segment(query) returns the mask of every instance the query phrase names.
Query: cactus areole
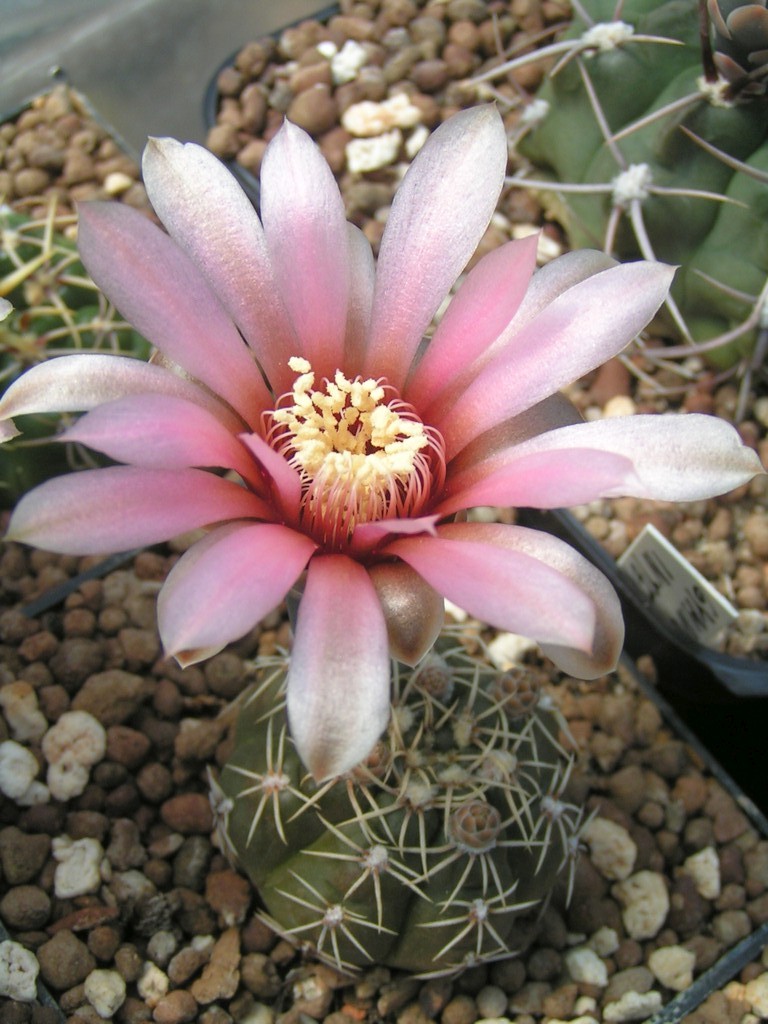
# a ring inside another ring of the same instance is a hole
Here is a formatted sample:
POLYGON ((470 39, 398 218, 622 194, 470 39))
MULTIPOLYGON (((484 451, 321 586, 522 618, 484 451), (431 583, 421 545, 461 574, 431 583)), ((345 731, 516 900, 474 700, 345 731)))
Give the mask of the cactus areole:
POLYGON ((572 761, 563 746, 565 724, 530 669, 500 672, 469 656, 459 644, 444 637, 416 670, 395 665, 392 713, 388 728, 369 758, 338 780, 319 785, 308 776, 287 733, 284 709, 285 662, 266 667, 238 718, 235 748, 216 789, 221 844, 257 886, 271 924, 291 941, 309 946, 323 959, 348 972, 374 962, 431 976, 457 972, 467 966, 520 953, 533 937, 536 921, 560 877, 566 891, 577 849, 581 813, 564 795, 572 761))

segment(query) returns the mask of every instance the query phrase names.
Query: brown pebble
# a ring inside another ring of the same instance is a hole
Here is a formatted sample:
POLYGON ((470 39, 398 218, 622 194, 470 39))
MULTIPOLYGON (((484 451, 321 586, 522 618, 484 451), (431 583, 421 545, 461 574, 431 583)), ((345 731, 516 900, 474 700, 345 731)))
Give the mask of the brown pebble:
POLYGON ((58 932, 37 950, 37 958, 40 965, 40 973, 45 984, 58 991, 63 991, 69 989, 83 981, 96 965, 95 960, 85 944, 70 931, 65 929, 58 932))
POLYGON ((189 991, 199 1003, 206 1005, 219 999, 231 998, 236 992, 239 981, 240 942, 237 928, 232 927, 223 932, 213 948, 210 960, 205 967, 201 976, 192 983, 189 991))
POLYGON ((247 915, 252 896, 251 887, 247 880, 233 870, 228 870, 213 872, 207 876, 205 888, 205 898, 212 909, 216 911, 222 924, 226 927, 242 924, 247 915))
POLYGON ((213 827, 213 815, 207 795, 196 793, 182 793, 166 800, 159 809, 163 821, 171 828, 185 835, 202 833, 207 835, 213 827))
POLYGON ((336 124, 338 117, 338 109, 329 86, 319 83, 295 96, 288 108, 286 117, 313 136, 318 136, 329 130, 336 124))
POLYGON ((45 834, 29 834, 12 825, 0 830, 0 863, 3 879, 7 885, 16 886, 32 881, 42 868, 49 854, 51 846, 51 837, 45 834))
POLYGON ((184 1024, 195 1019, 198 1009, 198 1003, 191 993, 184 989, 175 989, 160 999, 153 1009, 151 1018, 158 1024, 184 1024))
POLYGON ((19 885, 11 888, 7 891, 0 901, 0 916, 7 926, 18 931, 31 931, 43 928, 49 920, 51 909, 51 900, 47 893, 36 885, 19 885))
POLYGON ((453 997, 448 1003, 443 1010, 440 1018, 441 1024, 473 1024, 477 1019, 477 1010, 475 1002, 470 995, 460 994, 453 997))
POLYGON ((113 725, 107 731, 107 742, 106 757, 111 760, 131 770, 138 768, 145 760, 151 748, 151 742, 142 732, 124 725, 113 725))
POLYGON ((106 728, 123 723, 136 712, 146 698, 152 694, 154 687, 151 681, 140 676, 120 669, 109 669, 102 672, 96 672, 86 680, 72 701, 72 709, 89 711, 106 728))

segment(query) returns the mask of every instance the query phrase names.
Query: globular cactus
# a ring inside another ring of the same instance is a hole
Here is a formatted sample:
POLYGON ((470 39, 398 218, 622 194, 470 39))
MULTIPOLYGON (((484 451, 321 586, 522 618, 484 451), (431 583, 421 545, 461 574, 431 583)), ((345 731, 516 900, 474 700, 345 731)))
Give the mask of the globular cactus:
POLYGON ((346 972, 374 962, 426 975, 450 974, 474 963, 510 956, 530 943, 538 917, 561 874, 567 880, 575 862, 581 814, 563 795, 573 762, 561 743, 566 726, 531 668, 502 672, 469 655, 457 641, 444 638, 415 670, 395 664, 391 724, 368 759, 345 776, 319 785, 311 781, 297 756, 287 730, 284 709, 285 660, 261 669, 259 681, 239 713, 234 750, 214 790, 222 845, 250 876, 277 931, 346 972))
POLYGON ((554 214, 564 222, 572 247, 603 247, 620 259, 653 258, 679 265, 666 327, 722 368, 747 359, 768 320, 763 310, 768 264, 768 100, 765 93, 768 58, 768 12, 765 5, 734 0, 710 0, 705 9, 694 0, 583 0, 563 40, 488 72, 483 79, 497 77, 515 65, 551 53, 556 59, 523 121, 525 133, 517 149, 536 166, 518 177, 549 182, 554 214))
MULTIPOLYGON (((0 394, 25 370, 42 360, 74 352, 121 352, 146 359, 150 350, 148 343, 120 318, 90 279, 78 257, 76 245, 63 232, 74 228, 74 217, 58 217, 53 204, 45 221, 0 206, 0 383, 0 394)), ((45 442, 63 422, 60 416, 27 417, 23 439, 9 441, 0 448, 0 507, 13 505, 19 496, 44 479, 72 468, 73 446, 45 442)))

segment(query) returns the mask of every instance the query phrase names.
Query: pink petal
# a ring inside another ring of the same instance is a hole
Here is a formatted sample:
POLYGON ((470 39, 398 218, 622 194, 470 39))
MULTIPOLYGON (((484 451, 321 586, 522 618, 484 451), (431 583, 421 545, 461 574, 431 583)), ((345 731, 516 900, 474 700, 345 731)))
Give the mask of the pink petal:
POLYGON ((409 169, 395 195, 380 248, 366 374, 375 377, 385 376, 393 386, 401 387, 422 338, 441 302, 474 252, 493 214, 503 183, 507 160, 507 139, 501 118, 493 105, 464 110, 447 120, 434 132, 409 169))
POLYGON ((572 580, 539 561, 536 556, 520 551, 516 543, 516 527, 473 523, 469 524, 447 524, 438 528, 438 537, 423 536, 395 540, 383 552, 402 558, 439 592, 472 615, 495 627, 532 637, 540 642, 574 647, 587 653, 591 651, 595 622, 595 611, 592 601, 572 580))
POLYGON ((202 147, 194 144, 182 144, 172 139, 150 139, 143 155, 143 173, 147 190, 155 210, 170 234, 195 262, 254 351, 276 393, 287 391, 293 378, 287 366, 288 359, 299 352, 299 344, 279 293, 261 223, 250 202, 234 178, 218 159, 202 147))
POLYGON ((354 531, 351 546, 356 555, 366 553, 382 543, 388 536, 397 536, 416 535, 424 533, 435 535, 435 528, 439 515, 429 515, 407 519, 388 519, 365 523, 357 526, 354 531))
POLYGON ((538 236, 532 235, 521 240, 510 242, 489 253, 473 268, 450 303, 425 353, 408 382, 404 397, 418 408, 425 408, 440 394, 456 382, 477 357, 484 353, 511 322, 524 296, 535 268, 538 236))
POLYGON ((290 523, 297 521, 301 495, 301 480, 298 474, 280 454, 273 449, 257 434, 242 434, 239 439, 250 451, 271 479, 274 498, 290 523))
POLYGON ((300 342, 300 351, 292 354, 306 357, 319 377, 332 377, 343 361, 349 291, 349 250, 344 204, 331 170, 311 137, 286 120, 265 151, 261 172, 261 212, 270 255, 279 289, 300 342))
POLYGON ((596 367, 622 350, 649 321, 666 296, 674 269, 658 263, 640 262, 616 266, 577 284, 561 295, 530 321, 511 339, 504 352, 486 366, 470 384, 451 409, 441 408, 439 417, 432 422, 443 432, 449 458, 486 430, 528 408, 596 367))
POLYGON ((512 546, 518 551, 540 561, 569 580, 591 600, 596 617, 591 653, 587 654, 574 647, 542 643, 542 650, 562 671, 579 678, 595 678, 613 669, 621 653, 624 637, 624 626, 620 603, 616 594, 606 577, 569 545, 543 532, 520 527, 506 527, 494 524, 453 524, 443 528, 451 536, 461 537, 474 526, 481 526, 491 543, 512 546))
POLYGON ((299 610, 296 633, 287 682, 287 707, 290 730, 300 757, 317 781, 339 775, 351 769, 367 756, 386 727, 390 712, 390 665, 386 624, 376 593, 364 567, 343 555, 325 555, 311 559, 299 610))
POLYGON ((518 455, 514 448, 504 465, 469 486, 461 486, 461 477, 457 480, 450 496, 433 509, 436 515, 443 516, 452 514, 460 510, 483 505, 508 506, 548 509, 587 503, 600 497, 616 496, 632 492, 636 480, 632 460, 625 456, 583 447, 564 450, 535 451, 518 455))
MULTIPOLYGON (((740 486, 763 470, 755 451, 742 443, 736 430, 720 418, 696 414, 670 415, 644 415, 610 418, 564 427, 530 439, 506 451, 498 451, 484 461, 476 463, 450 478, 451 506, 461 493, 474 494, 477 487, 483 490, 500 484, 503 490, 505 476, 516 478, 531 459, 545 458, 555 470, 558 460, 562 466, 563 480, 577 475, 577 469, 568 470, 570 460, 584 477, 585 497, 574 501, 564 493, 561 504, 579 504, 602 497, 631 496, 669 501, 690 501, 708 498, 740 486), (616 463, 612 480, 610 467, 612 458, 616 463), (628 461, 633 470, 628 474, 623 466, 628 461)), ((556 507, 529 503, 530 507, 556 507)))
POLYGON ((176 396, 141 394, 103 404, 81 418, 60 437, 65 441, 78 441, 118 461, 147 468, 174 469, 193 467, 217 467, 233 469, 249 482, 259 486, 260 478, 252 458, 239 441, 209 412, 192 402, 176 396))
POLYGON ((525 325, 563 293, 578 284, 601 272, 617 266, 617 261, 602 251, 585 249, 568 252, 544 265, 533 276, 517 315, 513 326, 516 330, 525 325))
POLYGON ((144 215, 123 204, 101 202, 82 205, 79 212, 78 244, 83 261, 95 282, 128 320, 169 358, 231 404, 249 424, 255 425, 262 410, 271 406, 272 402, 252 355, 200 271, 176 244, 144 215))
POLYGON ((221 648, 242 636, 278 605, 303 571, 316 546, 309 538, 278 524, 250 523, 239 522, 220 527, 188 549, 172 569, 158 599, 158 625, 166 653, 182 658, 185 665, 200 660, 194 652, 221 648))
POLYGON ((119 466, 69 474, 46 482, 22 497, 12 515, 6 538, 61 553, 78 555, 111 553, 161 542, 189 530, 236 518, 269 518, 270 510, 266 504, 241 486, 199 469, 163 470, 119 466))
MULTIPOLYGON (((483 463, 506 455, 509 450, 529 439, 559 428, 583 422, 581 415, 571 401, 559 391, 519 414, 505 421, 481 435, 463 449, 449 464, 447 480, 452 491, 454 478, 483 463)), ((484 469, 467 479, 471 482, 483 475, 484 469)), ((465 485, 467 481, 462 480, 461 485, 465 485)))
POLYGON ((82 353, 58 357, 38 364, 27 371, 9 387, 0 401, 0 421, 31 413, 74 412, 89 410, 101 404, 130 395, 148 393, 183 398, 205 408, 229 429, 242 429, 242 421, 212 395, 190 381, 161 367, 124 356, 82 353))
POLYGON ((349 298, 343 366, 346 374, 350 379, 358 374, 362 374, 365 349, 369 330, 375 282, 375 263, 371 246, 363 232, 354 225, 348 223, 349 258, 350 270, 349 298))

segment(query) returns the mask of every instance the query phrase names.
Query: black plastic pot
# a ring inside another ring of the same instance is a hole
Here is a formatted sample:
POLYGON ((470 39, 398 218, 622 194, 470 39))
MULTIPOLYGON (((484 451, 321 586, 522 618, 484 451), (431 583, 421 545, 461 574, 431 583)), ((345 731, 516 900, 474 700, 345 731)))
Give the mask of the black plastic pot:
POLYGON ((608 577, 619 595, 626 625, 625 649, 633 659, 650 654, 656 666, 659 692, 758 805, 768 812, 768 775, 757 766, 756 760, 765 748, 768 731, 768 662, 735 657, 709 649, 682 633, 675 625, 652 608, 633 582, 569 512, 562 510, 551 511, 523 510, 518 518, 521 524, 546 531, 564 540, 586 557, 608 577))

